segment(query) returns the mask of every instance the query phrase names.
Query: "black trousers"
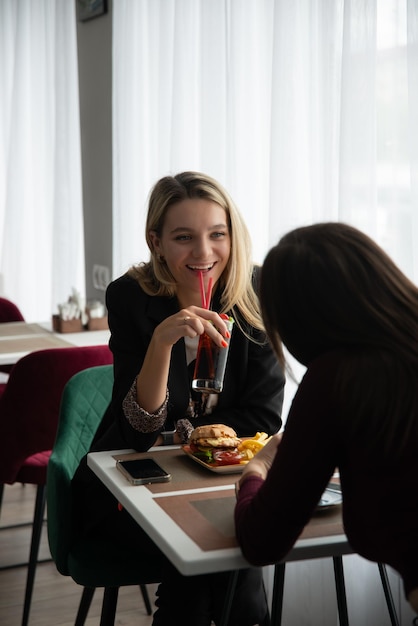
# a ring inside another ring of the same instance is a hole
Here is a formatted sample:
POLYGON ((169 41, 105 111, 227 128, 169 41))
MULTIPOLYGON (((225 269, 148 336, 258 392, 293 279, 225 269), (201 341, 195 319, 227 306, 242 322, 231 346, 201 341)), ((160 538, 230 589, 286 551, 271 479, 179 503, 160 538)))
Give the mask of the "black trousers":
MULTIPOLYGON (((219 625, 225 600, 229 579, 229 572, 192 576, 183 576, 168 562, 163 569, 163 579, 158 589, 156 602, 157 610, 154 615, 152 626, 209 626, 212 622, 219 625)), ((260 623, 265 619, 268 609, 261 568, 240 570, 232 606, 229 626, 253 626, 260 623)))

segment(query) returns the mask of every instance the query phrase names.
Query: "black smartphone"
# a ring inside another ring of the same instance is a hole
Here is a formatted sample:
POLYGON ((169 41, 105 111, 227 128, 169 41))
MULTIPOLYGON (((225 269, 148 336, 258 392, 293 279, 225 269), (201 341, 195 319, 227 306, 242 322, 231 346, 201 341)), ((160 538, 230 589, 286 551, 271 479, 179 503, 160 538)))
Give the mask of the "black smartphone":
POLYGON ((142 459, 124 460, 119 460, 116 462, 116 466, 129 481, 134 485, 139 485, 160 482, 165 482, 171 480, 171 475, 162 468, 151 458, 146 458, 142 459))

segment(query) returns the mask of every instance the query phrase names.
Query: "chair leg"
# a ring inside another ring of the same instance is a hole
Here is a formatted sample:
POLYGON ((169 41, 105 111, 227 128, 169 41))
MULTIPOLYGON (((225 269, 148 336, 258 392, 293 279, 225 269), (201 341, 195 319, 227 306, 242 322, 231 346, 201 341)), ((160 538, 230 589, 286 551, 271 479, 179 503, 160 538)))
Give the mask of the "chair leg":
POLYGON ((285 574, 285 569, 286 565, 283 561, 283 563, 276 563, 274 571, 273 594, 272 602, 271 615, 271 624, 274 626, 281 626, 282 617, 283 601, 284 588, 285 574))
MULTIPOLYGON (((272 626, 270 609, 268 608, 267 607, 267 612, 265 617, 261 622, 260 620, 259 626, 272 626)), ((267 594, 264 582, 263 580, 263 585, 264 593, 266 601, 266 604, 268 604, 267 599, 267 594)))
POLYGON ((342 556, 333 557, 334 571, 337 598, 339 621, 339 626, 349 626, 348 614, 345 587, 343 567, 342 556))
POLYGON ((229 620, 232 604, 233 599, 239 574, 239 570, 235 570, 230 572, 227 589, 223 610, 219 626, 226 626, 229 624, 229 620))
POLYGON ((119 587, 105 587, 104 592, 100 624, 100 626, 114 626, 116 611, 119 587))
POLYGON ((84 587, 77 614, 75 624, 75 626, 84 626, 91 604, 95 591, 95 587, 84 587))
POLYGON ((36 569, 41 535, 46 501, 46 492, 45 485, 39 485, 37 489, 31 543, 28 568, 23 615, 22 622, 22 626, 27 626, 28 622, 36 569))
POLYGON ((271 620, 271 618, 269 612, 268 612, 266 616, 262 622, 260 622, 259 626, 273 626, 271 620))
MULTIPOLYGON (((285 563, 278 563, 275 567, 271 616, 271 624, 274 626, 281 626, 283 602, 285 571, 285 563)), ((343 570, 342 557, 333 557, 334 569, 338 607, 339 621, 339 626, 349 626, 346 596, 343 570)))
POLYGON ((396 611, 390 587, 389 580, 387 574, 386 566, 382 563, 378 563, 378 566, 382 584, 388 609, 392 626, 399 626, 399 622, 396 611))
POLYGON ((141 584, 140 587, 142 594, 143 599, 146 609, 148 615, 150 616, 152 613, 152 609, 150 601, 148 592, 147 587, 145 584, 141 584))

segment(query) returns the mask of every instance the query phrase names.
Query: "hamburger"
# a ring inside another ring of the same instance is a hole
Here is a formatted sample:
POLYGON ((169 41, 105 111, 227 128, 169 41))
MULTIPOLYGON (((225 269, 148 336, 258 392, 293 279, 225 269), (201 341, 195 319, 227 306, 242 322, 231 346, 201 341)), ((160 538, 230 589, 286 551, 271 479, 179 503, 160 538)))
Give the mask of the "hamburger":
POLYGON ((237 449, 241 442, 233 428, 223 424, 201 425, 192 431, 189 442, 190 450, 194 456, 211 465, 228 465, 240 463, 243 457, 242 453, 237 449))

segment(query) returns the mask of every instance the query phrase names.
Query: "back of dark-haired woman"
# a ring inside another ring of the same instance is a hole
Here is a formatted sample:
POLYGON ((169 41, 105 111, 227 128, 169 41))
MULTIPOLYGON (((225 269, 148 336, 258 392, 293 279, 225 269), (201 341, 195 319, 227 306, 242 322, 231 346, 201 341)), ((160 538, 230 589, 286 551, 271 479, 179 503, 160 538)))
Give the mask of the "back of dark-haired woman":
POLYGON ((339 469, 343 496, 343 518, 346 535, 354 551, 369 560, 388 564, 402 576, 406 596, 414 610, 418 610, 418 290, 378 245, 357 229, 340 223, 324 223, 296 229, 282 238, 266 257, 262 270, 260 300, 265 327, 280 361, 284 365, 283 345, 307 369, 294 398, 283 435, 278 435, 244 468, 236 509, 236 532, 245 556, 253 564, 262 565, 279 561, 289 551, 312 514, 334 470, 339 469), (297 489, 300 496, 295 502, 293 495, 297 489))

